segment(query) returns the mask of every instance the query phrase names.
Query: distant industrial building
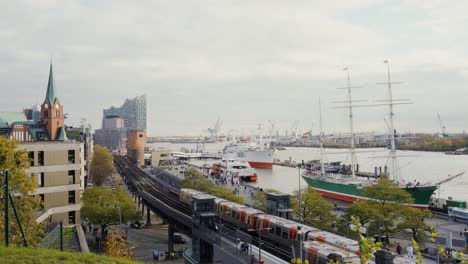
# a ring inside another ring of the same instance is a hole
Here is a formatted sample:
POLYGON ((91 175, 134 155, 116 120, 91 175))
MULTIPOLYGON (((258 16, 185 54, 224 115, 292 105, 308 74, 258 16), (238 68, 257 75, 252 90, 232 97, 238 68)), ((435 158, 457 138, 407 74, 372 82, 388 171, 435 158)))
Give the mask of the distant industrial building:
POLYGON ((19 148, 27 150, 30 161, 30 167, 25 171, 35 179, 36 188, 32 194, 40 197, 44 208, 38 213, 37 222, 49 221, 58 222, 62 221, 66 225, 80 224, 81 193, 84 188, 84 165, 85 144, 81 135, 67 130, 64 124, 65 115, 64 110, 55 92, 52 64, 51 63, 46 96, 41 106, 37 106, 20 112, 0 112, 0 135, 10 140, 15 140, 19 142, 19 148))
POLYGON ((127 157, 133 162, 139 165, 144 165, 145 163, 145 151, 144 149, 146 145, 147 139, 146 132, 144 131, 135 130, 131 130, 128 132, 127 139, 127 157))
POLYGON ((117 117, 121 117, 124 122, 124 127, 128 129, 134 129, 142 131, 145 131, 147 128, 146 100, 146 94, 132 99, 126 99, 123 105, 120 108, 112 107, 103 110, 103 118, 117 117))

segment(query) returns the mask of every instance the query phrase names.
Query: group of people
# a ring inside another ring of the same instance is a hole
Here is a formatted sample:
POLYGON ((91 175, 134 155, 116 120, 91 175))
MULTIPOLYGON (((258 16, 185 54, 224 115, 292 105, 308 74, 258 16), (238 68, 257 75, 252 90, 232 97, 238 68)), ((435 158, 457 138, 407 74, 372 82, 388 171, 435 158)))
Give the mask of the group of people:
POLYGON ((240 242, 240 250, 247 253, 249 252, 249 244, 245 242, 240 242))
MULTIPOLYGON (((413 247, 411 243, 409 243, 406 248, 407 254, 409 258, 413 258, 413 251, 414 251, 413 247)), ((402 248, 400 244, 401 243, 397 243, 396 252, 398 255, 402 255, 402 248)))

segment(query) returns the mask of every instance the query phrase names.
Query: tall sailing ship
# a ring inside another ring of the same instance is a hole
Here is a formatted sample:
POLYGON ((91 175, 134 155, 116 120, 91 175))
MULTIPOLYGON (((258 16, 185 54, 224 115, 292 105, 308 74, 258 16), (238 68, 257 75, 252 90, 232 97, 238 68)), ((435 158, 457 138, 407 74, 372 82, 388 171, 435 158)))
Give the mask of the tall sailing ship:
MULTIPOLYGON (((353 102, 351 96, 351 87, 350 83, 349 70, 345 68, 347 72, 347 87, 348 99, 346 108, 349 110, 350 124, 350 135, 351 169, 349 174, 331 173, 326 173, 323 164, 320 170, 307 170, 302 176, 305 181, 315 190, 320 193, 325 197, 347 202, 353 202, 361 200, 368 200, 372 198, 363 196, 361 192, 364 187, 373 185, 378 182, 379 177, 366 176, 356 175, 356 153, 354 143, 353 112, 353 102)), ((388 100, 384 100, 384 105, 389 105, 390 127, 390 136, 391 147, 390 154, 392 163, 390 169, 391 179, 402 189, 408 192, 413 197, 414 203, 410 206, 422 209, 427 209, 432 195, 438 186, 431 184, 421 184, 418 182, 406 182, 398 180, 397 165, 397 160, 395 142, 395 134, 393 116, 394 116, 393 109, 396 100, 392 99, 392 93, 390 73, 390 69, 388 61, 384 61, 387 65, 388 82, 384 83, 388 86, 388 100)), ((321 141, 321 153, 323 157, 323 140, 319 140, 321 141)), ((388 177, 388 174, 382 176, 388 177)))

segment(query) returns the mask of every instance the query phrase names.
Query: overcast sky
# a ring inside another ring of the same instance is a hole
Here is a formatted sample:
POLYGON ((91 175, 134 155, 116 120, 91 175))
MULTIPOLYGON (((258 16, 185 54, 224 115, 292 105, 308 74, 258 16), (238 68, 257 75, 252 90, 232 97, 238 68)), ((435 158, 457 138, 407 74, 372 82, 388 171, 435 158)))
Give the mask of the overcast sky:
MULTIPOLYGON (((349 66, 352 85, 361 87, 353 91, 353 98, 369 100, 385 99, 386 88, 375 83, 387 81, 385 59, 391 62, 392 80, 404 82, 393 88, 394 98, 410 98, 415 103, 396 107, 396 126, 399 131, 437 132, 439 128, 437 117, 438 112, 449 132, 466 131, 468 112, 468 64, 467 1, 380 1, 376 0, 348 1, 339 0, 317 1, 241 1, 237 0, 187 1, 168 0, 134 1, 0 1, 0 111, 17 111, 43 101, 46 90, 50 58, 53 57, 57 94, 69 115, 68 124, 78 124, 81 118, 87 118, 95 128, 100 128, 103 108, 121 105, 126 98, 147 94, 148 129, 149 135, 199 135, 220 117, 223 121, 222 132, 236 131, 248 133, 260 122, 267 126, 270 119, 282 133, 290 129, 294 120, 299 120, 302 132, 311 129, 316 133, 319 125, 318 98, 322 99, 324 128, 327 133, 348 131, 348 124, 344 110, 333 108, 335 101, 345 99, 345 92, 336 88, 346 86, 346 73, 342 69, 349 66)), ((385 107, 355 109, 356 128, 360 131, 385 131, 385 107)))

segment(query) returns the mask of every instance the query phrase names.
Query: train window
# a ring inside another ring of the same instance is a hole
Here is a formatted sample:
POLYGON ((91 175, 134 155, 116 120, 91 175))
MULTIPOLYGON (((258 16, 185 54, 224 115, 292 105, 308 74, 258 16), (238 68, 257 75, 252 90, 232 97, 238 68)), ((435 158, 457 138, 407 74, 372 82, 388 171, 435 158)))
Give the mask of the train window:
POLYGON ((288 239, 288 232, 284 231, 282 231, 282 238, 287 239, 288 239))
POLYGON ((269 231, 270 233, 274 234, 274 228, 270 228, 269 231))
POLYGON ((240 218, 240 214, 236 212, 235 214, 235 218, 238 222, 240 218))
POLYGON ((235 212, 233 211, 231 211, 231 218, 233 218, 234 220, 235 216, 235 212))
POLYGON ((276 235, 279 236, 281 235, 281 228, 277 227, 276 228, 276 235))

